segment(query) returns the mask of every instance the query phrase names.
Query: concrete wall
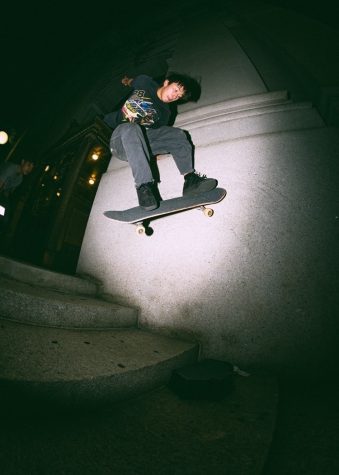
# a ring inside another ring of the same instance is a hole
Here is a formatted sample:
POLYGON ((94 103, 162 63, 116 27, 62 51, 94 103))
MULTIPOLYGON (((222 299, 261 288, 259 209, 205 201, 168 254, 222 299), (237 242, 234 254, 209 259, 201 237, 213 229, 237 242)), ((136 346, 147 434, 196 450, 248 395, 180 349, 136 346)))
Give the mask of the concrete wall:
POLYGON ((247 0, 239 0, 224 3, 224 16, 226 22, 252 61, 256 66, 264 82, 270 90, 277 88, 288 88, 292 97, 299 98, 308 97, 317 107, 326 123, 330 125, 339 126, 339 33, 337 28, 338 18, 338 6, 333 2, 305 2, 304 8, 301 3, 287 0, 283 2, 251 2, 247 0))
MULTIPOLYGON (((137 237, 132 226, 108 220, 101 214, 107 209, 121 209, 135 205, 136 198, 128 167, 107 173, 102 182, 86 233, 78 269, 103 280, 105 292, 114 295, 118 302, 140 307, 140 325, 178 334, 193 335, 203 341, 204 354, 246 365, 259 365, 288 368, 307 368, 312 371, 320 370, 335 347, 336 309, 335 273, 338 261, 335 232, 338 221, 336 180, 338 175, 337 157, 339 144, 333 149, 334 136, 326 128, 315 131, 288 132, 266 136, 258 136, 209 147, 198 151, 198 168, 219 179, 220 185, 227 188, 228 194, 223 202, 215 206, 215 217, 207 218, 196 210, 156 220, 153 224, 154 234, 149 237, 137 237)), ((180 194, 181 184, 179 179, 173 180, 176 170, 169 156, 159 163, 162 180, 161 191, 164 197, 180 194)))
POLYGON ((202 93, 198 104, 189 103, 180 107, 181 112, 226 100, 266 92, 266 88, 256 69, 224 23, 218 16, 206 18, 200 16, 187 24, 178 42, 179 47, 169 62, 169 68, 176 71, 181 71, 201 79, 202 93))
MULTIPOLYGON (((196 169, 219 179, 219 185, 228 190, 227 198, 215 206, 215 217, 207 218, 197 210, 155 220, 152 225, 154 232, 152 236, 137 237, 132 226, 109 220, 102 215, 106 209, 124 209, 138 204, 131 173, 127 166, 113 158, 106 175, 102 178, 87 228, 78 265, 78 272, 92 275, 103 282, 103 291, 113 296, 118 302, 140 307, 140 325, 168 333, 192 336, 202 341, 204 354, 247 366, 253 365, 319 373, 330 366, 337 354, 336 313, 338 306, 335 277, 338 266, 338 252, 335 241, 335 228, 338 224, 337 180, 339 144, 337 130, 324 128, 313 108, 303 111, 263 111, 253 115, 248 104, 243 111, 239 103, 235 109, 239 116, 232 121, 219 118, 218 138, 214 140, 211 125, 211 110, 207 109, 207 123, 203 124, 204 108, 193 105, 194 114, 185 121, 178 116, 178 123, 191 132, 196 144, 196 169), (196 118, 202 120, 200 129, 193 128, 196 118)), ((205 70, 206 51, 200 59, 202 83, 211 92, 210 99, 202 97, 202 105, 220 104, 223 99, 233 100, 264 91, 263 85, 231 35, 226 35, 233 50, 238 50, 239 58, 233 64, 242 64, 247 67, 234 67, 234 80, 238 79, 231 96, 224 97, 225 77, 232 77, 232 68, 222 67, 212 61, 205 70)), ((160 190, 163 198, 181 195, 182 181, 170 156, 165 156, 158 162, 161 179, 160 190)), ((221 43, 221 50, 213 52, 214 62, 221 61, 225 43, 221 43)), ((198 63, 191 59, 191 73, 198 72, 198 63)), ((192 51, 186 41, 180 51, 192 51)), ((228 112, 222 111, 221 115, 224 119, 228 112)))

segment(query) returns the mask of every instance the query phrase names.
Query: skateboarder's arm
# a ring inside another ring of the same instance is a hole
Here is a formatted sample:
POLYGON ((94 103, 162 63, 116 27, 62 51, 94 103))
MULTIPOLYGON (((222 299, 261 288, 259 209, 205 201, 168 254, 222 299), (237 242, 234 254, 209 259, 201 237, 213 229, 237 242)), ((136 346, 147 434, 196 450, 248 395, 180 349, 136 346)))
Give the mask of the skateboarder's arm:
POLYGON ((128 78, 126 75, 121 81, 121 83, 125 86, 131 86, 131 84, 133 80, 133 78, 128 78))

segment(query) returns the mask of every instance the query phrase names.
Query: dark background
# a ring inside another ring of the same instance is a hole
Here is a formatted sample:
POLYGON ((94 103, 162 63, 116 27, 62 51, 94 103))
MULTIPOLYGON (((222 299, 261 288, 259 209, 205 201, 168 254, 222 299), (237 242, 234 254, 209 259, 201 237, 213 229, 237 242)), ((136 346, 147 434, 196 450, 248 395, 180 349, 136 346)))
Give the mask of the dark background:
POLYGON ((103 8, 96 10, 94 5, 84 10, 83 4, 79 10, 55 2, 51 4, 46 3, 39 6, 30 3, 19 7, 14 5, 5 8, 1 23, 0 34, 0 40, 2 47, 0 129, 13 127, 21 129, 29 116, 34 113, 35 104, 42 102, 59 86, 65 76, 70 73, 79 57, 85 60, 87 48, 101 35, 110 28, 119 28, 120 19, 129 14, 129 9, 120 7, 115 12, 113 17, 103 8))
MULTIPOLYGON (((88 4, 70 2, 66 3, 54 2, 41 4, 32 2, 21 5, 15 2, 7 3, 1 7, 1 24, 0 33, 1 55, 1 75, 0 130, 10 131, 14 128, 20 133, 34 113, 37 104, 46 102, 55 89, 59 87, 66 75, 71 73, 78 61, 86 62, 86 53, 94 42, 102 35, 111 30, 115 34, 119 34, 125 43, 143 28, 148 29, 154 27, 155 22, 181 14, 183 9, 197 11, 199 0, 171 0, 164 2, 151 0, 132 2, 95 2, 88 4)), ((258 3, 268 3, 293 9, 338 29, 339 9, 338 3, 325 0, 319 2, 300 0, 271 0, 258 3)), ((218 0, 205 2, 212 8, 218 8, 218 0)))

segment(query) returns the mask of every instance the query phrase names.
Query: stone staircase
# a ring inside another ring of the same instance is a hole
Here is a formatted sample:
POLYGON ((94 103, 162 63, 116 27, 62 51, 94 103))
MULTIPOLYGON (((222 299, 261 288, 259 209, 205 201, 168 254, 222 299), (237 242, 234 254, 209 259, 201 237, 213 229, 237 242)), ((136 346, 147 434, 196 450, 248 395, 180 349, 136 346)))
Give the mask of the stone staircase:
POLYGON ((138 310, 102 301, 97 283, 86 279, 59 274, 0 256, 0 282, 1 286, 0 319, 0 404, 16 434, 14 445, 5 424, 0 433, 7 455, 2 467, 2 473, 36 473, 41 470, 46 473, 78 473, 104 473, 108 467, 117 473, 123 473, 128 459, 130 472, 139 473, 140 463, 149 474, 164 471, 164 460, 169 460, 174 449, 180 456, 174 465, 181 468, 184 460, 189 460, 192 467, 201 456, 207 466, 199 464, 199 474, 212 469, 214 473, 240 473, 261 474, 269 451, 275 427, 278 390, 276 379, 270 375, 258 374, 247 377, 238 372, 233 390, 223 401, 211 402, 182 400, 166 386, 173 369, 194 363, 198 357, 199 347, 197 343, 167 337, 138 328, 138 310), (86 460, 88 447, 96 452, 107 446, 99 460, 86 460), (135 456, 135 444, 144 444, 141 459, 135 456), (76 450, 69 451, 70 443, 65 434, 76 440, 76 450), (51 472, 51 451, 57 455, 51 472), (37 445, 39 449, 38 454, 32 447, 37 445))
POLYGON ((64 404, 93 404, 124 399, 166 383, 174 369, 196 361, 199 349, 197 343, 170 338, 138 329, 138 310, 107 302, 99 297, 99 284, 89 280, 57 273, 0 256, 0 280, 1 290, 0 311, 0 384, 2 388, 2 396, 15 397, 29 401, 46 400, 64 404))

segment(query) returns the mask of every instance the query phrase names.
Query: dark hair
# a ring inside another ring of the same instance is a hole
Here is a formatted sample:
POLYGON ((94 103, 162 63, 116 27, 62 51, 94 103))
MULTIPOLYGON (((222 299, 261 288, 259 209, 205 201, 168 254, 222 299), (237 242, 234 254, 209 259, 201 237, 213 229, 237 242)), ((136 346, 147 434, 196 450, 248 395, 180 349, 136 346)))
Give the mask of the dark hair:
POLYGON ((192 101, 197 102, 200 97, 201 93, 201 89, 200 82, 193 78, 188 75, 175 72, 171 72, 167 74, 166 79, 171 83, 176 83, 180 85, 184 88, 185 92, 183 97, 177 102, 183 102, 192 101))

